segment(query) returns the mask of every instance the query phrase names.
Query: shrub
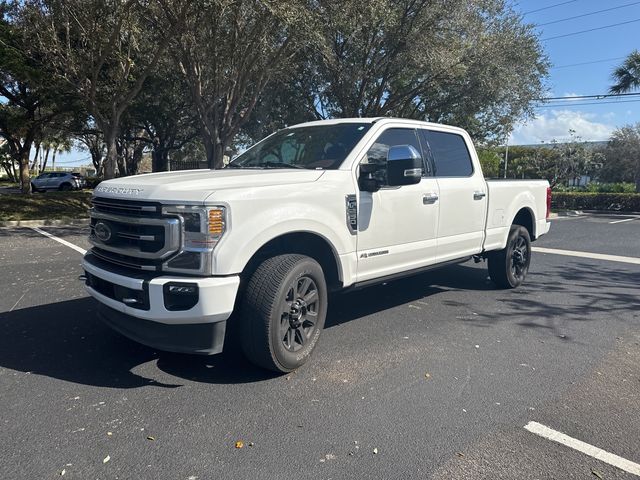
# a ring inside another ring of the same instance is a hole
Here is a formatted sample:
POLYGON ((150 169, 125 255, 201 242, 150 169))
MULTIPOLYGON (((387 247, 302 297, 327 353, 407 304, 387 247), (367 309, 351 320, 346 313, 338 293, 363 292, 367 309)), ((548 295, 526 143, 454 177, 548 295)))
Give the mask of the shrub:
POLYGON ((581 192, 554 192, 552 196, 552 208, 557 209, 582 210, 595 210, 636 212, 640 212, 640 194, 634 193, 603 193, 581 192))
POLYGON ((611 183, 599 183, 593 182, 583 186, 578 187, 559 185, 555 187, 558 192, 587 192, 610 193, 635 193, 635 184, 627 182, 611 183))
POLYGON ((87 184, 87 188, 95 189, 97 186, 101 181, 100 177, 94 176, 88 176, 86 177, 85 177, 87 184))

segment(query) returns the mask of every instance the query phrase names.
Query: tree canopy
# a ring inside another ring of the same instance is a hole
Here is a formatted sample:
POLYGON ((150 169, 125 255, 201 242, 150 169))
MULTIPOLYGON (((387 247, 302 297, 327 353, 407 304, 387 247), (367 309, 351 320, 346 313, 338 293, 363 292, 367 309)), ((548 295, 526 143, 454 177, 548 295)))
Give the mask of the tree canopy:
MULTIPOLYGON (((533 26, 516 14, 507 0, 317 0, 47 0, 3 0, 2 12, 3 58, 0 67, 4 117, 16 110, 31 116, 10 94, 18 81, 25 83, 22 92, 37 94, 36 116, 59 111, 54 106, 63 104, 72 121, 61 130, 86 148, 105 178, 135 172, 143 152, 151 152, 154 170, 167 170, 170 156, 183 159, 200 151, 210 168, 219 168, 232 148, 250 144, 276 129, 311 119, 354 116, 397 116, 453 124, 467 128, 475 139, 485 143, 498 142, 520 121, 532 114, 532 103, 543 95, 549 63, 533 26), (51 99, 51 105, 45 109, 41 99, 51 99)), ((1 135, 18 137, 27 155, 36 137, 26 146, 32 135, 9 133, 18 121, 0 124, 1 135)))
POLYGON ((612 77, 615 82, 610 88, 610 92, 614 94, 621 94, 630 92, 636 90, 640 90, 640 52, 636 49, 628 55, 628 56, 621 65, 616 68, 613 72, 612 77))

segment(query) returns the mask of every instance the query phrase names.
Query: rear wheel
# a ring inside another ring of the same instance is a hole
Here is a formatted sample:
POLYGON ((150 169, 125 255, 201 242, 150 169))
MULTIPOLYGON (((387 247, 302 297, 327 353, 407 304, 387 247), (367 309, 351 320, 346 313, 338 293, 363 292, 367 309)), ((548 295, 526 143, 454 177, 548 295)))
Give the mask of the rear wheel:
POLYGON ((522 284, 528 272, 531 258, 531 241, 528 231, 525 227, 518 225, 512 225, 510 231, 506 247, 500 251, 492 252, 488 257, 488 264, 489 274, 493 282, 500 288, 515 288, 522 284))
POLYGON ((37 193, 39 191, 33 182, 32 184, 31 182, 31 189, 33 193, 37 193))
POLYGON ((60 190, 63 191, 71 191, 73 187, 72 186, 72 185, 68 183, 64 183, 60 186, 60 190))
POLYGON ((283 373, 292 371, 305 363, 314 349, 324 325, 327 309, 327 289, 323 271, 320 265, 312 258, 297 254, 286 254, 267 259, 258 267, 249 280, 241 306, 239 335, 243 351, 251 362, 261 367, 283 373))

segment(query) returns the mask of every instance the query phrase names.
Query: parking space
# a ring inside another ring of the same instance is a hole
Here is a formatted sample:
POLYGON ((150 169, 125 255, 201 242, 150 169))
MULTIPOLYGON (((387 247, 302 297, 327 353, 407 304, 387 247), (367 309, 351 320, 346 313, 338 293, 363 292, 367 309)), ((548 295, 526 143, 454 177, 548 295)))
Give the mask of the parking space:
MULTIPOLYGON (((525 286, 513 291, 496 290, 487 277, 485 265, 469 263, 359 291, 335 295, 318 350, 309 364, 289 376, 275 376, 253 367, 234 351, 210 358, 161 353, 126 340, 97 321, 94 306, 79 281, 81 253, 32 229, 0 229, 0 331, 0 478, 54 478, 64 470, 66 478, 453 478, 477 479, 638 478, 630 473, 523 429, 532 420, 635 463, 640 463, 640 293, 640 265, 536 252, 525 286), (244 448, 235 449, 235 441, 244 441, 244 448)), ((640 219, 615 224, 613 218, 579 217, 559 219, 538 247, 640 258, 640 219)), ((89 249, 85 227, 41 229, 82 249, 89 249)))

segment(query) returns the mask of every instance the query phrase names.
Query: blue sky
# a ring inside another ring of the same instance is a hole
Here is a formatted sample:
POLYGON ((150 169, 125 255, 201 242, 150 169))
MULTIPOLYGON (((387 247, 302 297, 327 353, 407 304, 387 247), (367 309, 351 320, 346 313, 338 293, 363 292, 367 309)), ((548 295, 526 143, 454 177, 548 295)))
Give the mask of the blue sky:
MULTIPOLYGON (((537 26, 543 46, 552 64, 548 80, 549 96, 556 97, 582 95, 593 95, 607 93, 612 83, 611 72, 633 49, 640 49, 640 0, 617 0, 605 2, 593 0, 515 0, 514 9, 523 14, 524 20, 537 26), (595 28, 599 30, 557 38, 549 38, 595 28), (599 28, 623 22, 631 22, 607 28, 599 28), (577 16, 581 17, 563 21, 558 21, 577 16)), ((573 129, 585 140, 606 140, 615 128, 628 124, 640 122, 640 96, 625 99, 587 100, 566 101, 560 106, 537 108, 536 118, 516 127, 510 140, 511 144, 529 144, 567 139, 569 129, 573 129)))
MULTIPOLYGON (((549 97, 606 94, 611 84, 611 71, 634 49, 640 49, 640 0, 618 0, 606 2, 594 0, 514 0, 514 9, 522 14, 525 21, 537 25, 543 47, 552 64, 547 84, 549 97), (589 29, 599 29, 593 31, 552 39, 546 38, 569 34, 589 29), (633 22, 606 28, 599 28, 623 22, 633 22)), ((640 96, 625 99, 579 100, 564 102, 559 106, 536 108, 536 117, 515 127, 510 139, 509 144, 533 144, 555 140, 562 141, 568 138, 570 128, 584 140, 593 141, 606 140, 617 127, 640 122, 640 96)), ((75 150, 69 154, 61 154, 56 164, 62 166, 70 166, 91 163, 88 153, 75 150)))

